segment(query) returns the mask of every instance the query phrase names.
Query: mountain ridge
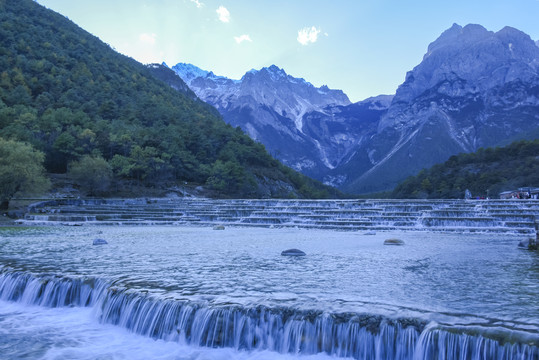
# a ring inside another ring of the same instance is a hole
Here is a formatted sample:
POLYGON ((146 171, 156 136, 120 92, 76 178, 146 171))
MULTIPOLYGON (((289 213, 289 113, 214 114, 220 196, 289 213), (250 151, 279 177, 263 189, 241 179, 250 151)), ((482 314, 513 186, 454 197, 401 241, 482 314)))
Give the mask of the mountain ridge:
POLYGON ((282 69, 274 65, 257 70, 253 69, 247 72, 238 80, 216 75, 210 71, 203 70, 191 64, 179 63, 170 68, 181 77, 202 100, 209 102, 219 109, 225 109, 230 106, 241 97, 252 97, 257 103, 272 107, 281 115, 292 115, 297 128, 301 132, 301 116, 308 111, 322 111, 326 105, 347 105, 351 103, 347 96, 340 90, 331 90, 325 85, 318 88, 301 78, 296 78, 288 74, 282 69), (290 97, 290 92, 299 92, 301 96, 295 97, 290 97), (268 94, 272 93, 274 89, 278 91, 270 99, 268 94), (256 91, 250 90, 257 85, 256 91))
MULTIPOLYGON (((428 45, 422 61, 406 74, 405 80, 392 95, 374 97, 355 103, 329 103, 310 109, 298 107, 295 112, 283 112, 287 104, 269 101, 263 97, 272 92, 271 85, 290 76, 276 66, 271 69, 274 76, 266 79, 266 87, 243 81, 267 68, 249 71, 240 81, 218 77, 214 80, 195 79, 194 82, 202 99, 215 106, 229 123, 243 128, 252 138, 265 144, 268 149, 287 164, 304 173, 351 193, 364 193, 388 190, 406 177, 460 152, 472 152, 481 147, 496 146, 506 141, 532 138, 539 135, 539 46, 528 35, 515 28, 505 27, 495 33, 477 24, 460 25, 454 24, 428 45), (231 85, 237 87, 241 84, 250 86, 257 96, 237 97, 233 107, 218 94, 221 88, 231 85)), ((283 86, 280 91, 288 90, 283 86)))
POLYGON ((322 169, 334 168, 334 158, 326 153, 319 143, 320 139, 314 138, 307 133, 304 117, 310 113, 331 114, 331 107, 350 105, 350 99, 340 90, 332 90, 326 86, 316 87, 304 79, 294 77, 275 65, 246 72, 239 81, 216 75, 209 71, 203 70, 191 64, 178 63, 171 68, 181 77, 200 98, 214 106, 229 124, 240 127, 255 140, 264 144, 268 150, 286 164, 311 176, 316 175, 322 169))

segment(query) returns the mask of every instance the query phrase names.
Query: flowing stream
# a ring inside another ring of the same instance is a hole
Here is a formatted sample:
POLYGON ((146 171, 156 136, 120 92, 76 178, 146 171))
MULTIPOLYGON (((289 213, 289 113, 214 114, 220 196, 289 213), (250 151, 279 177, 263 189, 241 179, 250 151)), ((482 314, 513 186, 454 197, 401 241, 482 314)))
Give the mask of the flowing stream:
POLYGON ((373 235, 358 231, 301 228, 227 227, 222 231, 195 225, 109 226, 96 224, 89 226, 42 226, 0 228, 0 354, 7 359, 333 359, 539 359, 539 253, 518 249, 516 244, 528 235, 497 233, 471 234, 420 231, 380 231, 373 235), (303 257, 281 257, 281 251, 297 247, 308 254, 303 257), (400 238, 405 246, 383 245, 387 238, 400 238), (93 246, 92 241, 97 238, 106 239, 107 245, 93 246))

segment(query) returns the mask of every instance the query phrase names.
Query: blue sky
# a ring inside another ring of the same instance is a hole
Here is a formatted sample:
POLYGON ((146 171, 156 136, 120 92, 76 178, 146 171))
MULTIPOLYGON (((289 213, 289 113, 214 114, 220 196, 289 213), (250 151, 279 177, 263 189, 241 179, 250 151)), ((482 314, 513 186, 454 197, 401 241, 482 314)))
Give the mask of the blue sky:
POLYGON ((144 63, 165 61, 170 67, 179 62, 186 62, 231 78, 240 78, 245 72, 274 64, 296 77, 301 77, 317 86, 326 85, 334 89, 341 89, 354 101, 381 94, 392 94, 404 80, 405 74, 420 62, 429 44, 454 23, 465 25, 471 23, 480 24, 492 31, 497 31, 506 26, 512 26, 539 40, 539 0, 323 0, 49 0, 36 0, 41 4, 64 15, 120 52, 144 63))

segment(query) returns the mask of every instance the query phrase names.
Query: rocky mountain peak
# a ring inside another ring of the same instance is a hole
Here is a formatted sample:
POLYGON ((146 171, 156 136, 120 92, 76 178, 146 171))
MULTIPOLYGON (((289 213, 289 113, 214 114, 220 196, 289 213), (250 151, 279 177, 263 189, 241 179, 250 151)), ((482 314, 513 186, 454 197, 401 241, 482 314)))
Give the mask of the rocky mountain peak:
POLYGON ((496 33, 486 30, 483 26, 471 24, 463 27, 455 24, 430 44, 422 62, 407 74, 405 82, 397 89, 395 101, 400 102, 408 102, 415 99, 426 91, 435 88, 445 82, 453 83, 457 81, 461 83, 461 91, 468 92, 476 92, 504 84, 517 78, 526 79, 536 76, 539 70, 539 48, 528 35, 514 28, 506 27, 496 33))
POLYGON ((264 71, 270 74, 270 77, 271 75, 273 79, 278 80, 282 79, 287 78, 287 75, 285 71, 275 65, 271 65, 271 66, 267 68, 264 68, 260 71, 264 71))
POLYGON ((296 78, 288 74, 287 74, 285 70, 275 65, 272 65, 268 67, 264 67, 259 70, 252 69, 248 72, 242 77, 241 81, 247 83, 253 81, 259 82, 264 82, 271 86, 279 86, 279 84, 301 83, 308 86, 315 87, 311 84, 300 78, 296 78))
POLYGON ((296 78, 286 73, 284 69, 274 65, 256 70, 249 71, 239 80, 233 80, 223 77, 214 75, 212 71, 206 71, 190 64, 179 63, 172 68, 191 88, 202 100, 206 101, 220 109, 224 109, 239 103, 239 98, 243 102, 250 98, 248 102, 273 108, 280 114, 285 114, 301 126, 301 117, 305 112, 316 110, 321 111, 326 105, 349 105, 351 100, 340 90, 333 90, 325 86, 318 88, 301 78, 296 78))
POLYGON ((457 44, 471 43, 483 40, 493 33, 490 32, 480 25, 470 24, 463 27, 455 23, 452 27, 443 32, 437 39, 428 46, 428 50, 424 57, 425 58, 431 56, 433 52, 438 51, 448 46, 454 46, 457 44))

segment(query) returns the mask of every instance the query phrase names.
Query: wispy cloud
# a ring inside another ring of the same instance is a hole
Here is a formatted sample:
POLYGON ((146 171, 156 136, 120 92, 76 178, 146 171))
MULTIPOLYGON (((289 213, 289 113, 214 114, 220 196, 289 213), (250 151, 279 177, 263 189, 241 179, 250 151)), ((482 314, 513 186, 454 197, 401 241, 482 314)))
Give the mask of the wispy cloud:
POLYGON ((230 22, 230 13, 228 10, 228 9, 221 5, 216 11, 218 15, 220 21, 226 23, 230 22))
POLYGON ((245 41, 252 42, 252 40, 249 35, 245 34, 242 35, 234 37, 235 41, 239 44, 245 41))
POLYGON ((189 0, 192 2, 198 7, 196 8, 202 8, 204 5, 204 3, 201 3, 200 0, 189 0))
POLYGON ((156 41, 156 34, 154 33, 149 34, 147 33, 143 33, 139 35, 139 38, 140 42, 147 44, 154 45, 156 41))
POLYGON ((311 27, 307 27, 303 28, 298 31, 297 41, 301 44, 303 45, 307 45, 310 43, 315 43, 318 39, 318 34, 322 31, 314 26, 311 27))

